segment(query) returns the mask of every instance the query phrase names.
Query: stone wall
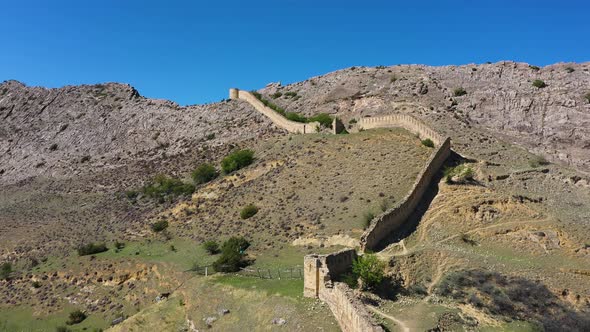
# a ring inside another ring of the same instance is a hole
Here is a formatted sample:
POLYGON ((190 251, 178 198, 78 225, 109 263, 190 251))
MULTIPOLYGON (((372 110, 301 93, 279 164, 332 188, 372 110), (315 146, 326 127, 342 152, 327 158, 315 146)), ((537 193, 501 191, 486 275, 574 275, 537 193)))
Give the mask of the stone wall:
POLYGON ((370 118, 364 118, 359 121, 359 127, 365 129, 384 127, 402 127, 418 135, 421 139, 430 138, 435 144, 435 148, 426 165, 422 168, 409 193, 399 202, 393 207, 384 212, 373 219, 370 226, 361 237, 361 246, 362 250, 374 250, 379 243, 381 241, 402 225, 414 210, 422 198, 435 174, 437 173, 451 153, 450 144, 450 138, 442 136, 419 120, 409 115, 391 115, 389 116, 370 118))
POLYGON ((356 250, 352 249, 348 249, 327 255, 306 255, 304 261, 304 296, 318 298, 327 303, 338 322, 342 330, 346 332, 384 332, 383 328, 378 325, 366 309, 365 305, 358 300, 354 293, 346 284, 333 281, 341 274, 351 270, 353 260, 357 258, 356 250))
POLYGON ((292 133, 308 134, 309 133, 316 133, 320 125, 318 122, 302 123, 289 120, 265 105, 250 92, 233 88, 229 90, 229 95, 230 99, 238 99, 243 100, 252 105, 255 109, 269 118, 275 125, 292 133))
POLYGON ((418 135, 421 139, 430 138, 436 145, 440 145, 445 141, 446 137, 441 135, 420 120, 410 115, 404 114, 393 114, 393 115, 374 117, 361 118, 357 124, 357 128, 366 130, 376 128, 399 127, 404 128, 418 135))

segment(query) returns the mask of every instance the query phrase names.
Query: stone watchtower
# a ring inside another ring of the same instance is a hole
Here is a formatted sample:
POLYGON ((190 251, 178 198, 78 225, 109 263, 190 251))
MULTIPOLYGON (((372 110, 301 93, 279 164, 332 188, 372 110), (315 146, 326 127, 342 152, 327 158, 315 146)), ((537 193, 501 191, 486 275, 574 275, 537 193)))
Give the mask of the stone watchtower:
POLYGON ((230 88, 229 91, 229 98, 233 100, 235 100, 239 99, 239 89, 235 88, 230 88))

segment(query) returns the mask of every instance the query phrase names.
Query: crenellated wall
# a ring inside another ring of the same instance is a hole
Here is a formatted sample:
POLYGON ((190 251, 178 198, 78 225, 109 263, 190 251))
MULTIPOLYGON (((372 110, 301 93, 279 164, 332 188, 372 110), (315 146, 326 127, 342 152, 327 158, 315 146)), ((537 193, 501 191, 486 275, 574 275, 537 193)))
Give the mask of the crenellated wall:
POLYGON ((449 156, 451 151, 451 145, 450 138, 441 135, 419 120, 409 115, 392 115, 388 116, 369 118, 364 118, 359 121, 359 127, 365 129, 384 127, 402 127, 418 135, 421 139, 430 138, 435 144, 435 148, 429 159, 418 175, 409 193, 399 202, 393 207, 384 212, 373 219, 369 228, 365 231, 361 237, 361 248, 363 251, 368 250, 374 250, 379 243, 390 234, 402 225, 414 210, 419 203, 427 189, 432 179, 436 174, 449 156))
POLYGON ((251 93, 250 92, 232 88, 229 92, 230 99, 238 99, 243 100, 252 105, 255 109, 269 118, 275 125, 292 133, 298 133, 302 134, 317 133, 320 124, 317 122, 303 123, 292 121, 286 118, 272 109, 266 106, 251 93))
POLYGON ((441 135, 420 120, 410 115, 404 114, 394 114, 392 115, 361 118, 357 124, 357 128, 368 129, 394 127, 401 127, 419 135, 420 138, 429 138, 437 145, 441 145, 447 137, 441 135))
POLYGON ((351 270, 352 263, 357 257, 355 249, 348 249, 327 255, 307 255, 304 259, 304 296, 318 298, 328 304, 333 314, 344 332, 384 332, 383 328, 377 324, 367 310, 364 304, 359 301, 352 291, 346 284, 333 281, 341 274, 351 270))

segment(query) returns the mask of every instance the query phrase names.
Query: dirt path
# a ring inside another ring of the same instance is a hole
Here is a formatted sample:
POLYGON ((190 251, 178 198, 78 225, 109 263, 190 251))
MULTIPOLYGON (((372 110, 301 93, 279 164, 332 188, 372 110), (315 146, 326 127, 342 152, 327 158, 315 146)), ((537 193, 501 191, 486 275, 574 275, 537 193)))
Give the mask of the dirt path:
POLYGON ((374 312, 380 315, 381 316, 386 318, 392 321, 397 325, 398 325, 402 332, 409 332, 411 331, 409 327, 402 321, 377 309, 376 307, 368 305, 367 307, 374 312))

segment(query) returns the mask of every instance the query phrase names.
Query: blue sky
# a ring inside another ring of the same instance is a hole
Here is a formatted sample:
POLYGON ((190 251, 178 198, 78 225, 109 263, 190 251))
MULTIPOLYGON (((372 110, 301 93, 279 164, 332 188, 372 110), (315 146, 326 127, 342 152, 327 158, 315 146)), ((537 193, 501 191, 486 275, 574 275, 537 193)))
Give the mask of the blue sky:
POLYGON ((194 1, 106 0, 98 1, 28 0, 0 2, 0 80, 15 79, 27 84, 51 87, 115 81, 132 84, 144 96, 174 100, 182 105, 217 101, 227 97, 227 89, 232 86, 253 90, 275 81, 290 83, 346 67, 366 65, 423 64, 435 65, 477 63, 513 60, 545 65, 557 62, 584 62, 590 60, 590 4, 586 1, 504 1, 444 1, 319 1, 300 0, 246 1, 194 1))

